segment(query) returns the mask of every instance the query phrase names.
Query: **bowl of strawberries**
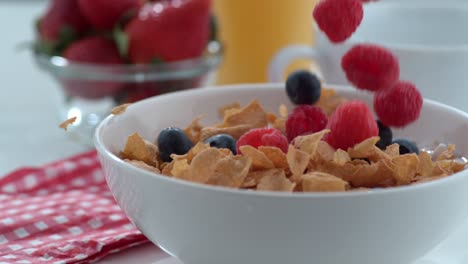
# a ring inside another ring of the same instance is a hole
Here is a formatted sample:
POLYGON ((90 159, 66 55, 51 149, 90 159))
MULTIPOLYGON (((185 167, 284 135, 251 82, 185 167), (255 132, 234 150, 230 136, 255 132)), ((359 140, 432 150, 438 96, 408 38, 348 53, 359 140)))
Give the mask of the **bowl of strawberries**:
POLYGON ((63 91, 64 99, 60 112, 60 119, 77 117, 76 122, 69 127, 72 133, 80 140, 90 144, 95 125, 117 105, 134 102, 153 96, 170 92, 200 87, 210 83, 222 58, 222 45, 217 39, 215 19, 211 11, 211 0, 164 0, 156 1, 134 0, 50 0, 48 7, 36 24, 36 39, 34 43, 34 57, 39 68, 52 75, 63 91))

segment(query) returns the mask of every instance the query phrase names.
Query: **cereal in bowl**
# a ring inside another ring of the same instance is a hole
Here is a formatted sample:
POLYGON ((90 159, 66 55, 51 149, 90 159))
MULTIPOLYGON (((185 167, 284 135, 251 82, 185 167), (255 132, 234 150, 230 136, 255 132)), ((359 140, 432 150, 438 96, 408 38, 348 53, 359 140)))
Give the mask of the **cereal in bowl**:
POLYGON ((234 103, 220 107, 219 112, 223 122, 204 127, 200 122, 203 116, 196 117, 186 128, 169 127, 162 130, 154 143, 147 141, 136 133, 129 136, 125 148, 120 152, 120 157, 131 164, 151 172, 183 180, 204 184, 248 190, 289 192, 330 192, 363 191, 375 188, 386 188, 407 185, 429 181, 449 176, 464 169, 467 161, 456 155, 454 145, 445 145, 436 149, 421 149, 409 139, 392 139, 391 128, 375 120, 370 109, 364 102, 342 98, 331 89, 323 89, 319 86, 321 97, 306 105, 299 105, 290 112, 284 104, 279 106, 278 114, 266 112, 257 99, 244 106, 234 103))

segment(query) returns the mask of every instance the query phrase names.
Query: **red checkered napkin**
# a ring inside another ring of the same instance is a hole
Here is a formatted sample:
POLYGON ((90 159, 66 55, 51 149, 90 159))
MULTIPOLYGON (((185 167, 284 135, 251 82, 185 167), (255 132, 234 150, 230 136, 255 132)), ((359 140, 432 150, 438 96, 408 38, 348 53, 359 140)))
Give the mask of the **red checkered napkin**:
POLYGON ((132 225, 116 203, 107 186, 100 166, 95 151, 80 155, 38 168, 22 168, 0 179, 0 264, 13 263, 90 263, 112 253, 147 242, 146 238, 132 225))

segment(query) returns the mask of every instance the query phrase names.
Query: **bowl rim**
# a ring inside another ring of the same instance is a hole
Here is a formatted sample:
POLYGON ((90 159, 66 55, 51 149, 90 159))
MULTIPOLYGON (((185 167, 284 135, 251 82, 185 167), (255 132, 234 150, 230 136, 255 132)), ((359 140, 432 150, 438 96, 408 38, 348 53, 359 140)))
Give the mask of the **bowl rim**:
POLYGON ((222 42, 216 41, 212 41, 207 44, 205 53, 198 57, 175 61, 156 64, 111 64, 101 65, 88 63, 74 62, 67 59, 61 56, 51 56, 43 53, 33 52, 33 59, 40 69, 44 70, 58 78, 65 79, 93 81, 106 81, 133 82, 160 81, 190 78, 207 73, 214 69, 221 63, 224 53, 224 48, 222 42))
MULTIPOLYGON (((194 188, 203 191, 222 192, 237 195, 250 195, 262 197, 279 198, 293 198, 297 199, 316 198, 342 198, 359 197, 376 196, 398 194, 432 188, 442 185, 451 183, 462 177, 467 177, 468 170, 466 169, 453 175, 432 181, 409 185, 378 189, 372 189, 365 191, 343 192, 325 192, 321 193, 313 192, 297 192, 291 193, 287 192, 265 191, 254 191, 202 184, 188 181, 153 173, 137 167, 125 162, 116 155, 106 148, 102 138, 104 128, 115 116, 111 114, 104 119, 96 128, 94 136, 94 143, 99 155, 103 155, 117 166, 133 171, 141 176, 153 177, 166 182, 188 188, 194 188)), ((134 104, 152 104, 167 97, 180 96, 190 97, 191 94, 198 93, 205 93, 216 90, 223 89, 227 90, 250 89, 253 87, 264 89, 262 88, 279 89, 284 87, 284 83, 251 83, 247 84, 238 84, 230 85, 212 86, 194 90, 180 91, 148 98, 134 104)), ((424 99, 424 105, 431 105, 435 107, 445 109, 456 115, 461 115, 468 121, 468 114, 454 107, 428 99, 424 99)), ((340 93, 356 94, 360 92, 355 90, 351 90, 349 86, 324 84, 335 89, 340 93)))

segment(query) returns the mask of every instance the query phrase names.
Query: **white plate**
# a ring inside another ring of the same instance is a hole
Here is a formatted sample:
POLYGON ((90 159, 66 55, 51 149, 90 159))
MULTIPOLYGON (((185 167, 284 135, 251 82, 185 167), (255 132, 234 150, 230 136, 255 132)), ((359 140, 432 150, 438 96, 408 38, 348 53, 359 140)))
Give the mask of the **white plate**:
MULTIPOLYGON (((457 232, 446 240, 420 260, 412 264, 464 264, 468 263, 468 251, 467 247, 468 243, 468 223, 457 232)), ((152 244, 147 244, 123 252, 112 255, 97 263, 100 264, 126 264, 130 263, 149 264, 183 264, 175 258, 171 256, 152 244)))

